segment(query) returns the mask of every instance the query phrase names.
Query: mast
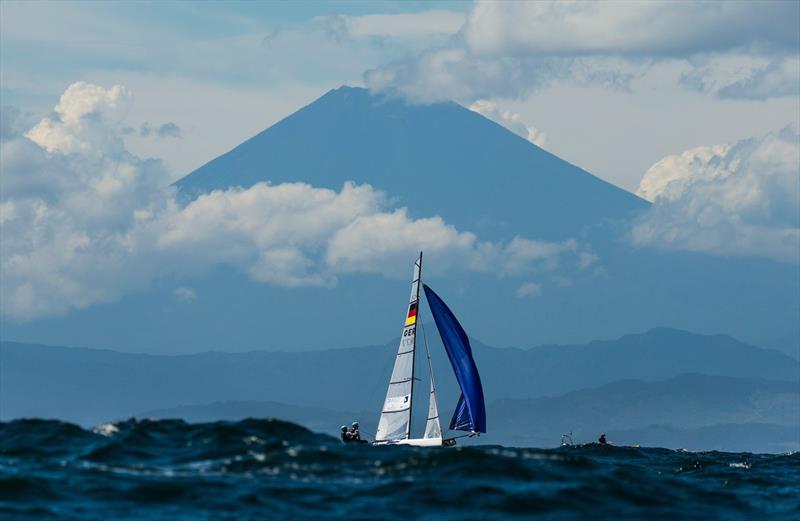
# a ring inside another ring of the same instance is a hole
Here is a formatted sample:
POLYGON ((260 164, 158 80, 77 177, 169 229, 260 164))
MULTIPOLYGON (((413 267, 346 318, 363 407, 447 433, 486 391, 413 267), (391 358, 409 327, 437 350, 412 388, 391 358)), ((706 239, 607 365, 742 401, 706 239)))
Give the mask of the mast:
POLYGON ((419 287, 421 282, 422 262, 422 252, 421 250, 419 256, 415 264, 415 270, 416 280, 412 281, 412 290, 414 298, 414 302, 416 302, 416 312, 414 328, 411 368, 411 386, 409 404, 409 414, 408 427, 406 436, 407 440, 411 438, 411 431, 413 420, 413 393, 415 378, 416 335, 416 331, 420 308, 419 295, 419 287))

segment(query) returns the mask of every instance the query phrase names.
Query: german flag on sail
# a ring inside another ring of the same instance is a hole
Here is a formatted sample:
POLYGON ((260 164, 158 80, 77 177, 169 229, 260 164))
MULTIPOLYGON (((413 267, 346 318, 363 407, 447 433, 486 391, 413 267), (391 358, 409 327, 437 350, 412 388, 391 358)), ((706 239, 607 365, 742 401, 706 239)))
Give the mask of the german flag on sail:
POLYGON ((417 301, 410 304, 406 320, 405 325, 406 326, 414 325, 416 323, 417 311, 417 301))

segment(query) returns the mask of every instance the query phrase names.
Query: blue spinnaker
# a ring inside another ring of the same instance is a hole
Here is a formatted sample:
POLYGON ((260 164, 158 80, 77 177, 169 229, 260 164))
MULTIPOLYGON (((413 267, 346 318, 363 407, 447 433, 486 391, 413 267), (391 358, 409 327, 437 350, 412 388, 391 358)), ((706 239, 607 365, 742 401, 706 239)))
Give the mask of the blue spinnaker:
POLYGON ((470 344, 467 335, 452 312, 440 297, 427 285, 423 284, 428 303, 462 392, 450 425, 451 430, 469 431, 486 433, 486 418, 484 398, 481 381, 473 358, 470 344))

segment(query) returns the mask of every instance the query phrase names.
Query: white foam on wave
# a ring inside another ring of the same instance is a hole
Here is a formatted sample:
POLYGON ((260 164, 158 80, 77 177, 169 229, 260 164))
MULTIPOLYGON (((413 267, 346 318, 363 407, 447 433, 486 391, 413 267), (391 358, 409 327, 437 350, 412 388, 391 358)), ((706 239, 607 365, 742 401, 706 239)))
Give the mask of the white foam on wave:
POLYGON ((105 423, 93 427, 92 432, 105 436, 109 437, 119 432, 119 428, 115 424, 111 423, 105 423))

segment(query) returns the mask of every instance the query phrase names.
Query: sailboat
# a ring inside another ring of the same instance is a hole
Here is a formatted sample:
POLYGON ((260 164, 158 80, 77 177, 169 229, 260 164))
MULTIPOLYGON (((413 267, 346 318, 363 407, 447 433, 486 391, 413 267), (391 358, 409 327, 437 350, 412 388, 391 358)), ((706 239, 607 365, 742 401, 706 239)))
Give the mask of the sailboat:
POLYGON ((426 339, 424 343, 426 351, 430 385, 427 419, 423 436, 419 438, 411 438, 414 399, 415 365, 417 346, 417 325, 421 324, 420 315, 420 290, 422 267, 422 251, 414 264, 410 300, 394 365, 380 417, 374 445, 390 444, 420 446, 451 446, 456 444, 456 438, 486 433, 486 417, 483 390, 467 334, 446 304, 429 286, 422 284, 427 301, 457 380, 462 391, 449 426, 450 430, 461 431, 469 433, 449 438, 443 437, 439 416, 432 362, 426 339))

